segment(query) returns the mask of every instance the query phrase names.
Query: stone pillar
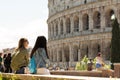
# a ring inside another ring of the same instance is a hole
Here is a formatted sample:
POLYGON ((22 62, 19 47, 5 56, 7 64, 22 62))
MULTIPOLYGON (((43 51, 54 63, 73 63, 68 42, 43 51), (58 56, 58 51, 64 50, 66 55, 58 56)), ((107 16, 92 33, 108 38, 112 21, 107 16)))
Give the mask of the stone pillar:
POLYGON ((59 56, 58 49, 56 49, 56 62, 59 62, 59 56))
POLYGON ((66 34, 66 20, 67 19, 63 18, 63 34, 66 34))
POLYGON ((69 55, 70 59, 70 62, 73 62, 74 61, 73 56, 73 46, 71 45, 69 46, 70 50, 70 57, 69 55))
POLYGON ((53 39, 55 35, 55 23, 53 21, 53 39))
POLYGON ((61 31, 60 20, 58 20, 58 21, 58 34, 59 36, 61 31))
POLYGON ((55 53, 55 49, 53 49, 53 55, 52 53, 53 57, 53 62, 55 62, 55 56, 56 58, 54 51, 55 53))
POLYGON ((51 27, 49 22, 48 25, 48 39, 50 39, 50 27, 51 27))
POLYGON ((105 15, 106 15, 104 10, 102 10, 100 14, 101 14, 101 19, 100 17, 101 21, 101 23, 100 23, 102 31, 104 28, 105 30, 106 24, 106 19, 105 21, 106 17, 105 15))
POLYGON ((54 38, 56 35, 56 23, 54 23, 54 38))
POLYGON ((89 18, 89 30, 93 30, 94 29, 93 26, 93 13, 89 13, 91 14, 88 14, 89 18))
POLYGON ((88 58, 92 59, 92 42, 90 41, 88 46, 89 52, 88 50, 89 54, 88 52, 88 58))
POLYGON ((51 35, 52 32, 51 23, 50 26, 48 30, 49 32, 49 39, 51 39, 52 33, 51 35))
POLYGON ((115 63, 114 66, 114 77, 120 78, 120 63, 115 63))
POLYGON ((53 62, 53 51, 51 47, 51 62, 53 62))
POLYGON ((80 59, 81 51, 79 48, 78 53, 78 61, 82 60, 80 59))
POLYGON ((51 24, 51 38, 53 38, 53 24, 51 24))
MULTIPOLYGON (((64 48, 63 46, 62 49, 62 62, 65 62, 65 57, 64 52, 64 48)), ((62 45, 64 46, 64 44, 62 45)))
POLYGON ((79 31, 83 31, 83 23, 82 16, 83 16, 80 11, 79 18, 79 31))
POLYGON ((74 22, 73 15, 70 19, 71 23, 70 21, 71 25, 70 24, 71 27, 71 33, 75 32, 74 31, 74 22))
POLYGON ((50 61, 52 61, 51 58, 52 60, 51 53, 51 49, 49 49, 49 57, 50 61))

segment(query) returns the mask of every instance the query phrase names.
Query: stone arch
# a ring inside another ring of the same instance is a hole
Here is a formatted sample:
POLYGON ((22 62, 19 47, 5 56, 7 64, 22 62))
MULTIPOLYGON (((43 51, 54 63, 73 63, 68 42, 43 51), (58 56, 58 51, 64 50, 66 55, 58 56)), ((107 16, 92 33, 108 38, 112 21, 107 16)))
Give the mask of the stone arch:
POLYGON ((92 51, 91 56, 93 59, 97 56, 98 52, 101 52, 101 45, 100 45, 97 43, 93 43, 92 46, 92 51))
POLYGON ((57 49, 54 49, 53 56, 54 56, 53 59, 54 57, 54 62, 58 61, 57 60, 57 49))
POLYGON ((67 45, 64 49, 64 57, 66 62, 69 62, 70 60, 69 58, 70 54, 69 56, 70 51, 69 53, 69 47, 67 45))
POLYGON ((51 38, 53 35, 53 31, 54 33, 53 29, 54 27, 52 22, 51 24, 51 38))
POLYGON ((83 24, 83 30, 89 30, 89 18, 88 14, 84 14, 82 18, 83 24))
POLYGON ((108 11, 107 9, 106 16, 106 27, 112 27, 112 20, 111 18, 114 14, 115 16, 115 13, 113 9, 109 9, 108 11))
POLYGON ((53 59, 54 55, 53 57, 53 51, 52 49, 50 55, 52 56, 50 57, 52 62, 54 61, 53 59))
POLYGON ((111 42, 107 42, 106 44, 105 42, 103 54, 103 58, 106 60, 110 60, 110 52, 111 46, 111 42))
POLYGON ((76 16, 74 18, 74 32, 79 32, 79 18, 80 17, 76 16))
POLYGON ((73 53, 73 57, 74 61, 78 61, 78 53, 79 47, 75 45, 73 48, 74 52, 73 53))
POLYGON ((82 44, 81 51, 81 56, 80 56, 82 60, 85 55, 88 57, 89 52, 88 54, 89 50, 88 45, 86 44, 82 44))
POLYGON ((64 30, 63 29, 63 20, 61 20, 60 23, 60 34, 63 34, 64 30))
POLYGON ((93 19, 94 28, 96 29, 100 29, 101 25, 101 16, 100 12, 96 11, 94 14, 93 19))
POLYGON ((66 21, 66 33, 70 33, 71 31, 71 23, 70 18, 67 18, 66 21))
POLYGON ((55 27, 56 37, 58 34, 58 22, 56 21, 55 27))
POLYGON ((48 35, 50 38, 51 34, 51 28, 50 24, 48 24, 48 28, 49 32, 48 30, 49 35, 48 35))
POLYGON ((58 50, 58 61, 61 62, 62 62, 62 49, 58 50))
POLYGON ((55 35, 55 24, 53 23, 51 24, 53 25, 52 28, 53 38, 55 35))

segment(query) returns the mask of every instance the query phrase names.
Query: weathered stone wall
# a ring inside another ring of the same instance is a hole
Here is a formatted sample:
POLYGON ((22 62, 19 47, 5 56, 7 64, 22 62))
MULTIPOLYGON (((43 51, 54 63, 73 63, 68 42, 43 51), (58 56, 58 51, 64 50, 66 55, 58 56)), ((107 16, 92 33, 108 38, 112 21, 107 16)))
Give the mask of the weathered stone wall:
POLYGON ((56 64, 62 66, 60 67, 64 66, 62 65, 72 67, 70 66, 75 66, 75 62, 79 61, 86 55, 90 58, 94 59, 99 51, 102 52, 103 56, 103 57, 105 60, 109 60, 110 54, 111 34, 112 27, 111 24, 112 23, 111 16, 115 15, 120 23, 120 0, 86 0, 88 2, 84 2, 85 0, 49 0, 49 5, 48 3, 49 11, 49 17, 47 21, 48 25, 48 33, 49 37, 48 46, 48 51, 50 58, 53 63, 51 64, 56 64), (54 6, 53 4, 54 1, 54 6), (69 8, 68 6, 69 4, 69 8))

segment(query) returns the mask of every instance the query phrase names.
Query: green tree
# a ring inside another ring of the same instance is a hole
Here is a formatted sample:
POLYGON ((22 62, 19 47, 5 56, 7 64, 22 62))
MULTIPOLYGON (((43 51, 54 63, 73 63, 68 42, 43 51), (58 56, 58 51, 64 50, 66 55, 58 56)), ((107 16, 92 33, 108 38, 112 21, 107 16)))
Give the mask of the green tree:
MULTIPOLYGON (((116 17, 114 21, 113 19, 112 28, 113 26, 112 30, 112 34, 111 47, 111 62, 114 63, 120 63, 120 29, 119 24, 117 20, 117 19, 116 17)), ((111 66, 112 69, 114 69, 113 63, 111 66)))

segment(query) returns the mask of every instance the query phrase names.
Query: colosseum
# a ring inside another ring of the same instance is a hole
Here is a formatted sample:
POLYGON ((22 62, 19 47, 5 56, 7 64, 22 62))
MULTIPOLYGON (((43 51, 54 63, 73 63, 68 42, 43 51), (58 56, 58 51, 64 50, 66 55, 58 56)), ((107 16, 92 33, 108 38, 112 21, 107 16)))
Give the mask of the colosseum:
POLYGON ((111 36, 111 32, 112 28, 111 24, 112 20, 111 18, 114 14, 115 17, 117 17, 119 24, 120 22, 120 0, 48 0, 49 16, 48 21, 47 19, 48 27, 48 38, 49 36, 48 43, 48 51, 50 58, 50 60, 53 62, 50 64, 56 64, 61 67, 74 67, 77 61, 78 62, 79 61, 86 55, 88 58, 93 59, 95 58, 98 52, 101 52, 104 60, 109 60, 110 58, 110 54, 111 36))

